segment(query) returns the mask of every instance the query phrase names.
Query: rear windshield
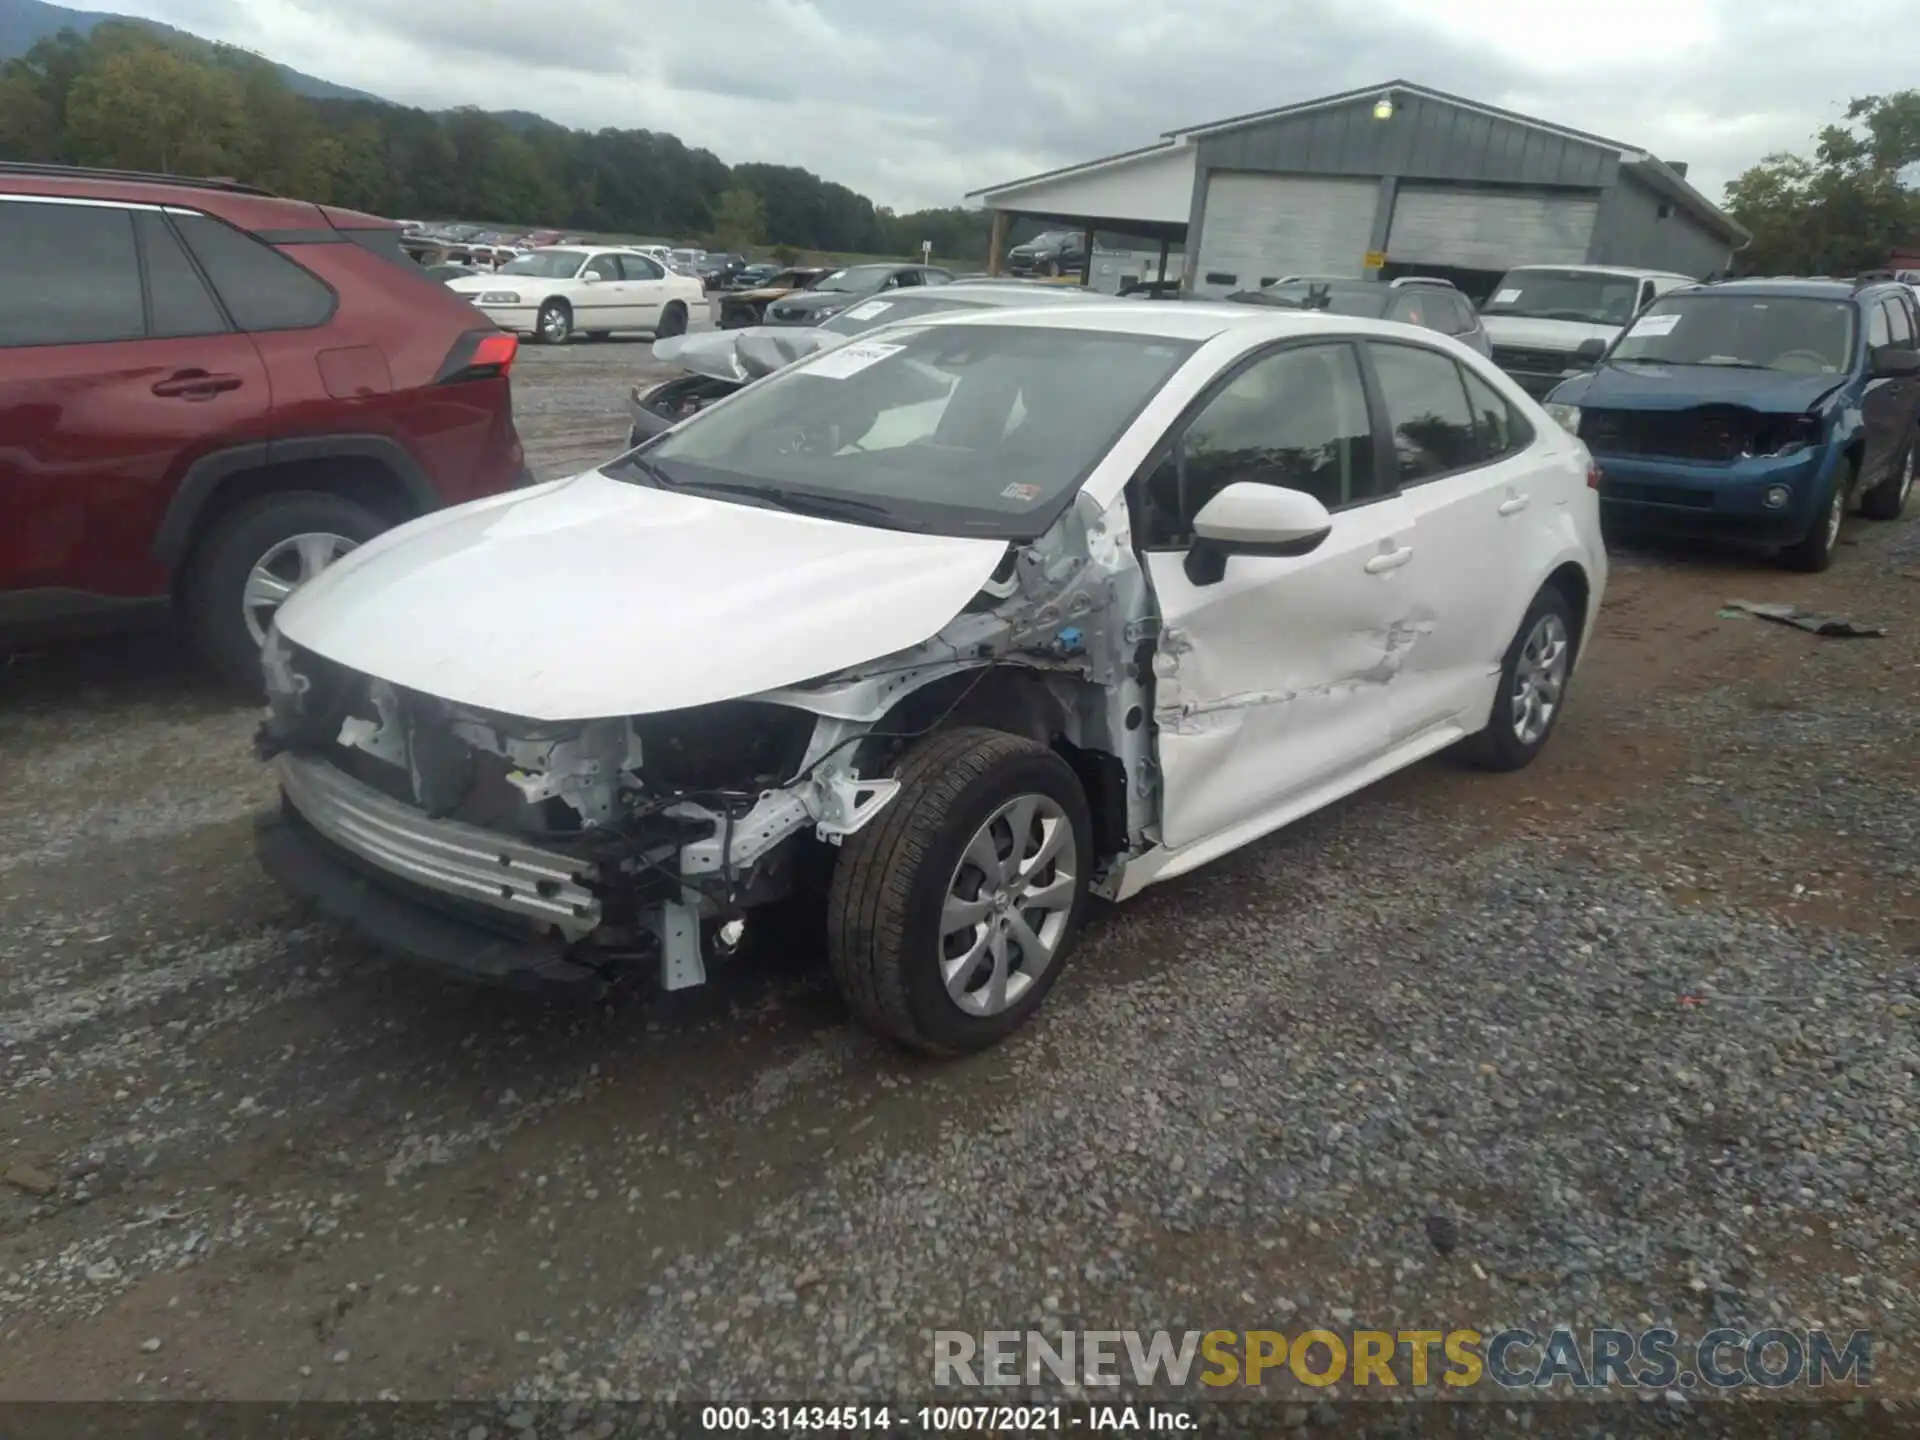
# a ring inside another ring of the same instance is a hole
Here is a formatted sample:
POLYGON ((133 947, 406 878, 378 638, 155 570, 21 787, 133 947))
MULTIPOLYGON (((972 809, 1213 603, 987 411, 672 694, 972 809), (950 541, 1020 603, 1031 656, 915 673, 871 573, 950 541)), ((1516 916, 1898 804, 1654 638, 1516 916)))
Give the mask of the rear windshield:
POLYGON ((1125 334, 1003 324, 895 328, 879 338, 839 346, 763 381, 606 467, 615 478, 890 528, 995 538, 1032 539, 1044 532, 1128 424, 1194 350, 1189 342, 1125 334))

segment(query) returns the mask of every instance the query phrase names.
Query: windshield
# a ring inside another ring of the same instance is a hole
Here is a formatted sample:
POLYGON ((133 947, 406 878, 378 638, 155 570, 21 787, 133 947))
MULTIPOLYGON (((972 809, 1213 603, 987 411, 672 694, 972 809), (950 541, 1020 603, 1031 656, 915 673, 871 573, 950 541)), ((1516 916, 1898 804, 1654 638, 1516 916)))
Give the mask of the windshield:
POLYGON ((876 326, 949 310, 986 308, 982 301, 963 299, 949 299, 935 295, 918 295, 908 291, 902 298, 873 299, 854 306, 822 324, 821 328, 845 335, 854 335, 876 326))
POLYGON ((824 291, 847 292, 863 292, 877 289, 894 273, 891 267, 874 265, 850 267, 833 272, 821 280, 812 288, 824 291))
POLYGON ((1032 539, 1042 534, 1113 442, 1194 348, 1188 341, 1008 324, 899 328, 879 339, 845 344, 753 386, 606 467, 614 477, 892 528, 1007 539, 1032 539))
POLYGON ((1845 301, 1795 297, 1703 293, 1657 300, 1622 337, 1608 358, 1614 361, 1763 369, 1812 374, 1837 374, 1849 369, 1854 344, 1852 307, 1845 301))
POLYGON ((1635 312, 1640 281, 1636 277, 1574 270, 1520 269, 1507 273, 1481 310, 1489 316, 1547 319, 1616 326, 1625 325, 1635 312))
POLYGON ((584 252, 572 250, 543 250, 517 257, 502 267, 498 273, 505 275, 521 275, 539 278, 556 279, 573 278, 586 258, 584 252))

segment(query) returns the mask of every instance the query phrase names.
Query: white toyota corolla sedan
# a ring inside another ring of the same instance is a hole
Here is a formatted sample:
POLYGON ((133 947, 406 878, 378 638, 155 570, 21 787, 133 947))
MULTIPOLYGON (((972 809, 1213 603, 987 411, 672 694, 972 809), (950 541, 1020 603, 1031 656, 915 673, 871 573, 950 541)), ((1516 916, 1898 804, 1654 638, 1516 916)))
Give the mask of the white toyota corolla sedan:
POLYGON ((1418 759, 1458 743, 1494 769, 1525 766, 1554 731, 1608 574, 1588 453, 1490 363, 1436 332, 1331 315, 1223 305, 1119 303, 940 315, 878 330, 745 388, 598 470, 426 516, 361 546, 287 601, 265 652, 271 707, 261 738, 284 799, 258 826, 259 856, 277 879, 394 952, 485 982, 594 990, 636 972, 675 989, 697 984, 754 929, 815 925, 852 1011, 879 1031, 936 1054, 971 1051, 1004 1037, 1040 1006, 1070 954, 1091 893, 1117 900, 1221 856, 1418 759))

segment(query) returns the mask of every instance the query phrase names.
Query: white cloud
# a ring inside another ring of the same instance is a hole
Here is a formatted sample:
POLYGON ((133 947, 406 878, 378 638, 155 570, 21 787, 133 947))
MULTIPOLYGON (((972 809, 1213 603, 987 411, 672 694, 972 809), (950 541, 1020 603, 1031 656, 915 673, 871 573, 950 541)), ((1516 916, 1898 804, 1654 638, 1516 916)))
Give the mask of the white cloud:
POLYGON ((567 125, 665 130, 726 160, 797 164, 900 209, 956 203, 971 189, 1144 144, 1167 129, 1400 77, 1615 138, 1691 164, 1690 177, 1710 195, 1769 150, 1810 148, 1811 136, 1855 95, 1903 87, 1920 68, 1920 32, 1906 23, 1911 0, 1846 0, 1814 15, 1802 0, 1618 0, 1574 13, 1533 0, 1380 0, 1360 8, 1334 0, 1197 0, 1132 12, 1107 0, 949 0, 924 8, 886 0, 746 0, 721 8, 685 0, 573 0, 567 5, 441 0, 121 0, 128 10, 255 50, 314 75, 410 104, 535 110, 567 125))

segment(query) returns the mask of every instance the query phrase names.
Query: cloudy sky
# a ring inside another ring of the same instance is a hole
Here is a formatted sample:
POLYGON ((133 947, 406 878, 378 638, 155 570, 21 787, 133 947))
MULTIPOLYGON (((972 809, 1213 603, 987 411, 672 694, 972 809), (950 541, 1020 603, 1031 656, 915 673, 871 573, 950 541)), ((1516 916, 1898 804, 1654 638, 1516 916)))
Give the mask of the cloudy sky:
POLYGON ((666 130, 727 160, 795 163, 901 210, 960 202, 965 191, 1148 143, 1165 130, 1400 77, 1614 138, 1690 164, 1690 179, 1715 200, 1726 180, 1770 150, 1806 147, 1851 96, 1900 88, 1920 80, 1920 34, 1905 0, 1617 0, 1573 7, 1528 0, 884 0, 137 0, 100 3, 249 48, 313 74, 417 106, 533 109, 567 125, 666 130))

